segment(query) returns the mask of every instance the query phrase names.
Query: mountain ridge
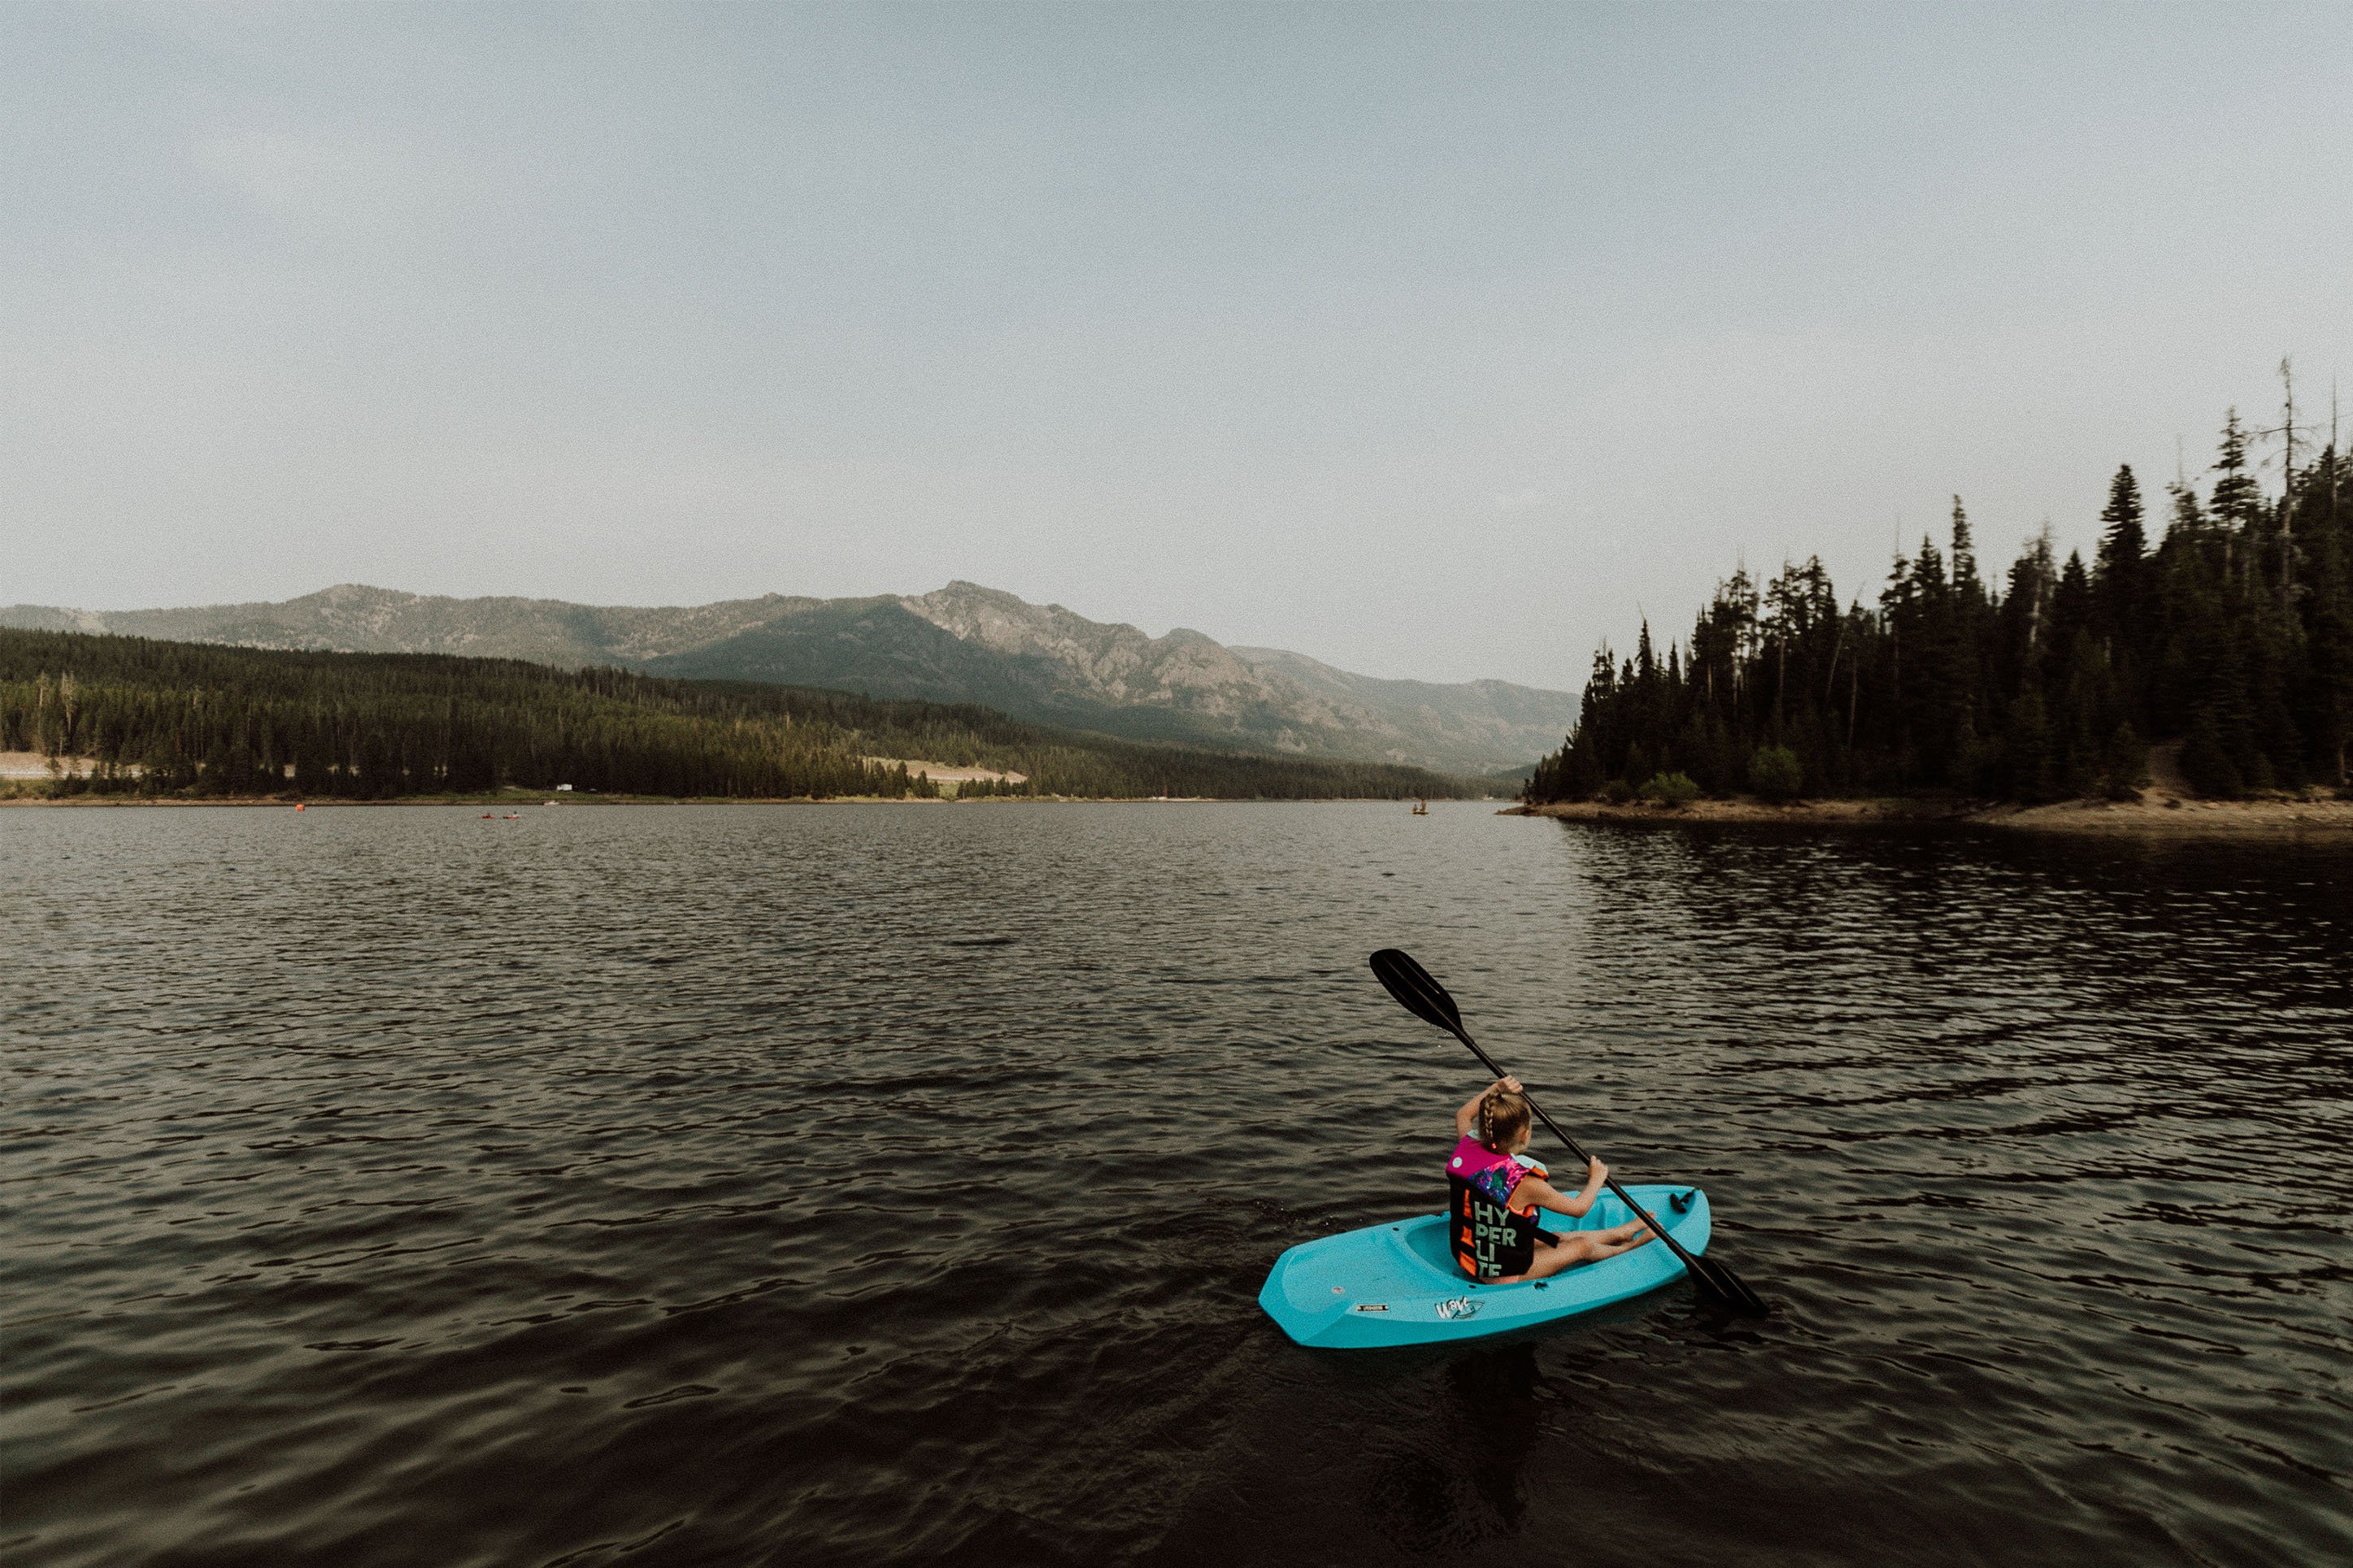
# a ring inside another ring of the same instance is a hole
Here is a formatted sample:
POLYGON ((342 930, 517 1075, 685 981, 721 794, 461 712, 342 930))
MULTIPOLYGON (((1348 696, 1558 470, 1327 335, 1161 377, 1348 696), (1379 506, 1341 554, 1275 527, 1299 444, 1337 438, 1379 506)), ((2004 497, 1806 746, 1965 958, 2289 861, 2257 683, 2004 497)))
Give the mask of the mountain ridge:
POLYGON ((568 668, 607 663, 657 675, 833 687, 875 697, 978 702, 1019 718, 1145 740, 1478 772, 1519 766, 1558 746, 1577 713, 1573 695, 1498 680, 1440 683, 1360 676, 1285 649, 1229 647, 1186 626, 1155 638, 1131 624, 1096 622, 1057 604, 1041 605, 961 579, 924 595, 827 599, 776 594, 685 606, 603 606, 519 596, 448 597, 345 583, 285 601, 106 612, 25 605, 0 607, 0 625, 36 630, 97 632, 257 647, 510 658, 568 668))

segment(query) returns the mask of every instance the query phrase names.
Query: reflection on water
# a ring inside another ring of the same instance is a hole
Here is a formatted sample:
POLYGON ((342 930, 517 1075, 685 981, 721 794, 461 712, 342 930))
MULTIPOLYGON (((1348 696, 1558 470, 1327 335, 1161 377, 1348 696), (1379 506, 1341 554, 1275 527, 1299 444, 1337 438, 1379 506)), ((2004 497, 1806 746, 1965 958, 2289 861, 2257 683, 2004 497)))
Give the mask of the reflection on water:
POLYGON ((9 961, 0 971, 0 1169, 8 1231, 0 1258, 0 1558, 28 1563, 1431 1562, 2091 1562, 2297 1563, 2353 1559, 2346 1052, 2353 1033, 2353 857, 2315 843, 2156 847, 1893 831, 1818 836, 1558 825, 1441 803, 1424 819, 1392 805, 542 809, 512 823, 456 809, 17 811, 0 815, 9 961), (1679 1289, 1525 1341, 1349 1356, 1298 1351, 1256 1313, 1255 1289, 1283 1246, 1440 1203, 1448 1113, 1481 1076, 1466 1054, 1388 1002, 1363 959, 1391 943, 1414 951, 1454 990, 1481 1039, 1628 1179, 1696 1179, 1715 1200, 1718 1247, 1780 1308, 1766 1323, 1723 1321, 1679 1289))

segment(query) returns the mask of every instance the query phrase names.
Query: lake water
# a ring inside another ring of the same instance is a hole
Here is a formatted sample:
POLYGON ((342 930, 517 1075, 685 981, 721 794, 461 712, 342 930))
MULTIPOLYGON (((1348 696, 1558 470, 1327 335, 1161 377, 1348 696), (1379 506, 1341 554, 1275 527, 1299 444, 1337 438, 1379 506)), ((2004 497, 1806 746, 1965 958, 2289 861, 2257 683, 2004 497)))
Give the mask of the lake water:
POLYGON ((1401 805, 532 808, 512 822, 459 808, 12 810, 1 814, 0 1561, 78 1564, 1229 1563, 2312 1563, 2353 1561, 2353 856, 2315 842, 2150 847, 1883 829, 1833 835, 1563 825, 1445 803, 1417 819, 1401 805), (1462 1349, 1345 1355, 1294 1348, 1254 1307, 1268 1265, 1293 1242, 1440 1206, 1450 1112, 1484 1077, 1461 1047, 1396 1008, 1364 964, 1380 945, 1409 948, 1454 990, 1474 1034, 1628 1180, 1697 1180, 1715 1203, 1717 1252, 1778 1306, 1768 1321, 1724 1321, 1681 1286, 1539 1336, 1462 1349))

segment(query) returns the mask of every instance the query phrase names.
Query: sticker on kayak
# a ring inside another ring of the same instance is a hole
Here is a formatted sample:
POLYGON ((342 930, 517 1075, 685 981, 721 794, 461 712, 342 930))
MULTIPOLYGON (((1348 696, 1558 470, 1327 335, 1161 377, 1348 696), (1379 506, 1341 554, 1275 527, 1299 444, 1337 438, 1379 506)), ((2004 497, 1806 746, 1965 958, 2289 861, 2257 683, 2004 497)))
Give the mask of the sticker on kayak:
POLYGON ((1480 1303, 1472 1298, 1466 1296, 1439 1301, 1434 1308, 1437 1316, 1442 1320, 1451 1321, 1468 1318, 1474 1315, 1479 1310, 1480 1303))
POLYGON ((1386 1303, 1357 1303, 1352 1310, 1358 1313, 1377 1312, 1387 1312, 1389 1309, 1386 1303))

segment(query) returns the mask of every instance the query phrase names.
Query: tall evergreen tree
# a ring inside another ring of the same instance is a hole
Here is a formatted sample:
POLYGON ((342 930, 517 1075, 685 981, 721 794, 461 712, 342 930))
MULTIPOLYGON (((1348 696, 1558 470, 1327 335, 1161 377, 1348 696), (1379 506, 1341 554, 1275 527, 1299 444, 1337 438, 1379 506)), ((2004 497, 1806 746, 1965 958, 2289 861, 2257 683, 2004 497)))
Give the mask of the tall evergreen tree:
POLYGON ((2105 637, 2120 640, 2130 637, 2146 607, 2147 593, 2145 580, 2147 551, 2142 499, 2132 468, 2121 465, 2112 481, 2107 502, 2100 515, 2102 532, 2096 557, 2099 586, 2100 631, 2105 637))

